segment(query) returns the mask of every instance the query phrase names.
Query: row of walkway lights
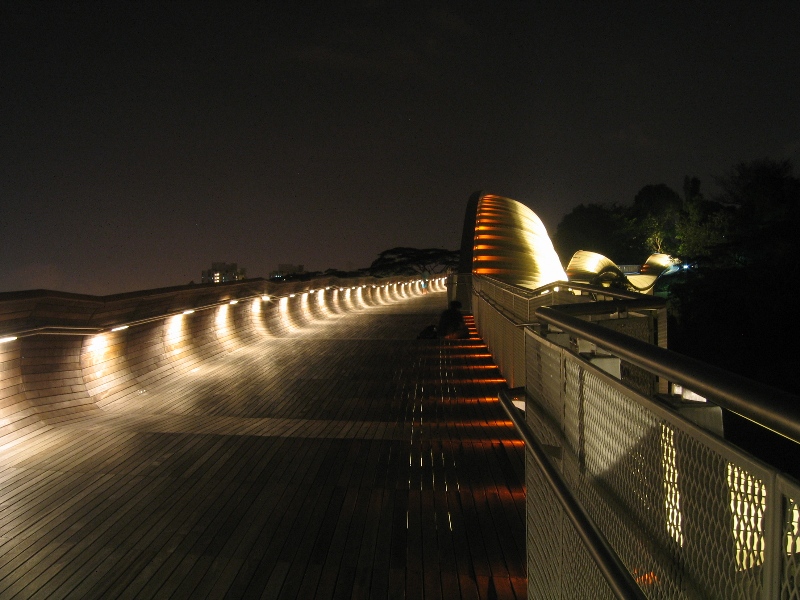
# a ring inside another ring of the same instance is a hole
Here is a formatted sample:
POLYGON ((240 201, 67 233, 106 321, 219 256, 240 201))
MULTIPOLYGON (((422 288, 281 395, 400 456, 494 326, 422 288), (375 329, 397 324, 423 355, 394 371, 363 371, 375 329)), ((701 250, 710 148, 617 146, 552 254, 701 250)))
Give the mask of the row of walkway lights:
MULTIPOLYGON (((94 333, 99 334, 106 332, 119 332, 134 326, 179 315, 187 315, 192 314, 199 310, 206 310, 227 304, 232 305, 238 304, 241 299, 230 299, 191 309, 187 309, 151 318, 138 320, 105 328, 100 328, 94 333)), ((354 290, 366 288, 368 284, 363 284, 359 286, 327 286, 323 288, 307 290, 306 294, 322 293, 333 288, 339 291, 354 290)), ((260 298, 264 302, 296 297, 296 293, 272 296, 266 294, 262 294, 244 297, 241 300, 260 298)), ((402 282, 395 282, 378 285, 372 283, 371 288, 387 288, 400 285, 404 287, 422 283, 422 278, 414 281, 402 282)), ((7 343, 17 340, 19 336, 11 335, 0 338, 0 344, 7 343)), ((444 282, 446 277, 434 278, 432 282, 444 282)))
MULTIPOLYGON (((101 333, 104 331, 117 332, 128 328, 134 325, 138 325, 174 316, 181 314, 186 315, 192 314, 197 311, 211 309, 225 304, 232 305, 236 305, 242 300, 254 299, 259 298, 265 302, 287 298, 293 298, 297 296, 297 292, 288 294, 271 296, 266 294, 247 296, 240 299, 234 299, 212 303, 201 307, 198 307, 147 319, 143 319, 126 324, 114 326, 109 329, 97 331, 101 333)), ((366 288, 368 284, 363 284, 359 286, 345 286, 341 287, 333 286, 326 286, 325 288, 311 289, 300 293, 307 294, 319 294, 332 289, 339 291, 354 290, 361 288, 366 288)), ((409 286, 415 283, 422 283, 421 279, 413 281, 405 282, 395 282, 378 285, 372 283, 371 288, 387 288, 400 285, 402 287, 409 286)), ((0 343, 18 338, 10 337, 8 338, 0 338, 0 343)), ((435 281, 445 282, 446 278, 443 277, 432 280, 435 281)))

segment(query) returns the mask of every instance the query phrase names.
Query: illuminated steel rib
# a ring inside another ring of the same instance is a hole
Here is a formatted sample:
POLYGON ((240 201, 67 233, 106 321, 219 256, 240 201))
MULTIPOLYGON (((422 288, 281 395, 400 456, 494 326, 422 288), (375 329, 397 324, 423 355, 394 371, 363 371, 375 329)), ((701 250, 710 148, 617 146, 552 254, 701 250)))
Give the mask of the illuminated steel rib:
POLYGON ((641 268, 638 274, 624 274, 614 262, 600 254, 583 250, 579 250, 574 254, 567 267, 567 274, 571 282, 586 283, 592 285, 605 285, 616 284, 643 293, 651 293, 656 282, 661 276, 671 272, 678 268, 679 260, 665 254, 652 254, 641 268))
POLYGON ((534 212, 520 202, 495 195, 483 194, 478 197, 472 248, 472 272, 481 275, 487 275, 508 283, 535 289, 553 282, 566 280, 566 275, 542 222, 534 212))
POLYGON ((675 270, 680 261, 665 254, 652 254, 637 274, 625 274, 612 260, 598 253, 582 250, 575 253, 565 271, 562 266, 543 223, 535 213, 522 203, 505 197, 477 192, 469 200, 462 239, 460 273, 470 272, 477 275, 485 275, 509 284, 535 289, 560 281, 566 281, 606 286, 613 285, 644 293, 651 292, 659 277, 675 270))

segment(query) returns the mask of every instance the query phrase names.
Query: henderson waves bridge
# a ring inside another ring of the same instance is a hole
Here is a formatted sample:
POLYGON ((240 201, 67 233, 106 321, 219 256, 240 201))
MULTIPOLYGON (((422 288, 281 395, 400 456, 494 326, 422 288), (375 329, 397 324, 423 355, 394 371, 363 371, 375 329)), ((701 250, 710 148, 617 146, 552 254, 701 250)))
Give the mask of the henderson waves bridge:
POLYGON ((605 257, 579 252, 564 272, 536 215, 513 200, 477 193, 468 203, 459 273, 432 281, 427 291, 416 278, 325 280, 280 285, 258 280, 226 285, 192 286, 103 297, 37 291, 0 295, 0 598, 735 598, 800 599, 800 485, 791 477, 726 441, 721 414, 730 410, 794 441, 800 440, 798 399, 667 351, 664 301, 646 293, 668 262, 656 256, 628 278, 605 257), (435 321, 449 298, 459 298, 469 314, 470 339, 417 340, 417 333, 435 321))

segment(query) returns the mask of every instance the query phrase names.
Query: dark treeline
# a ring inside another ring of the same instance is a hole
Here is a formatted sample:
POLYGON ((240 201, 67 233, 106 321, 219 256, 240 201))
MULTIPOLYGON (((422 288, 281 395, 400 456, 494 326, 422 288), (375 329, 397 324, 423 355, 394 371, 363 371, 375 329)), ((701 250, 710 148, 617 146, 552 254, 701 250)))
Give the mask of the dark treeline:
MULTIPOLYGON (((553 242, 565 264, 577 249, 597 251, 620 264, 640 264, 651 252, 663 252, 679 258, 691 267, 667 278, 670 349, 800 396, 800 349, 795 331, 800 293, 800 180, 793 175, 791 163, 763 160, 738 164, 716 181, 721 191, 711 199, 704 196, 698 179, 686 177, 682 196, 664 185, 646 185, 636 196, 631 206, 589 204, 577 207, 559 225, 553 242)), ((762 430, 748 421, 726 412, 724 416, 726 438, 798 478, 797 445, 762 430)))
POLYGON ((426 275, 431 276, 440 274, 451 268, 457 268, 459 261, 459 250, 448 250, 441 248, 430 248, 422 249, 407 247, 395 247, 381 252, 369 267, 356 270, 345 271, 336 269, 328 269, 324 272, 318 271, 287 274, 278 278, 282 281, 304 281, 323 276, 335 276, 340 278, 369 276, 380 277, 426 275))
POLYGON ((395 275, 430 275, 442 273, 448 269, 457 267, 459 262, 459 251, 436 248, 421 249, 406 247, 395 247, 381 252, 376 260, 372 263, 368 269, 369 274, 379 277, 395 275))
POLYGON ((668 293, 670 320, 669 336, 671 349, 800 395, 800 352, 793 332, 800 289, 800 183, 788 161, 763 160, 738 164, 716 181, 721 191, 712 197, 704 196, 698 178, 686 177, 681 195, 663 184, 644 186, 630 206, 590 204, 578 206, 560 222, 553 241, 564 264, 577 249, 601 252, 619 264, 641 264, 650 253, 661 252, 677 257, 692 267, 673 278, 668 293))

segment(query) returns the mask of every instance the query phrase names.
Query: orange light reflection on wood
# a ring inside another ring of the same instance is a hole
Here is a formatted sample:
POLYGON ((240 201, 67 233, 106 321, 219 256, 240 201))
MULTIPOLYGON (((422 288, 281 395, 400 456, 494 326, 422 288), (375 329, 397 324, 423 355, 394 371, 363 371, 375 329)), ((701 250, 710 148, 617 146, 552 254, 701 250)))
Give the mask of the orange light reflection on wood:
POLYGON ((498 384, 507 382, 504 378, 483 378, 481 379, 449 379, 445 380, 449 383, 458 384, 498 384))

